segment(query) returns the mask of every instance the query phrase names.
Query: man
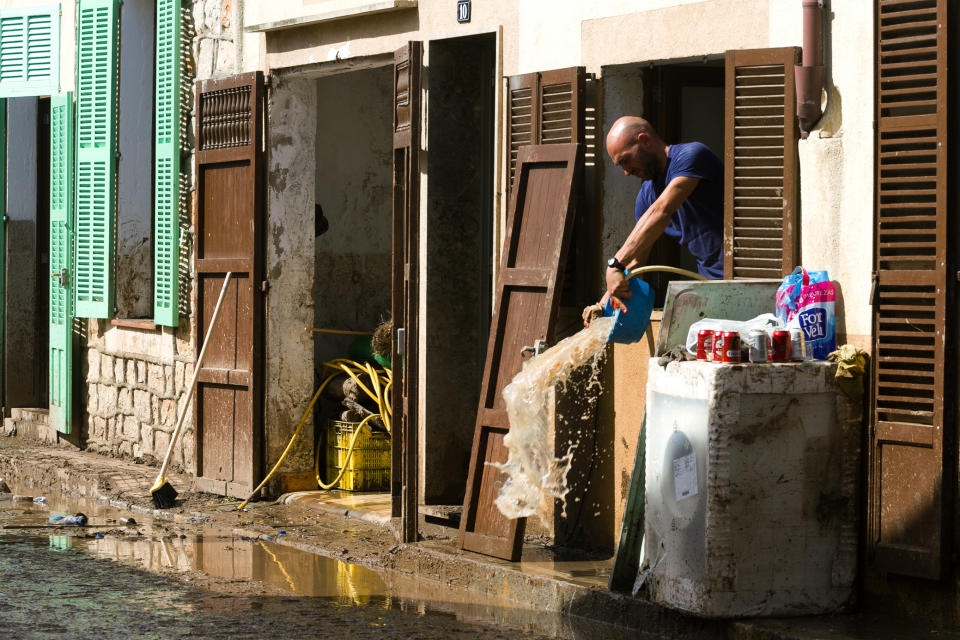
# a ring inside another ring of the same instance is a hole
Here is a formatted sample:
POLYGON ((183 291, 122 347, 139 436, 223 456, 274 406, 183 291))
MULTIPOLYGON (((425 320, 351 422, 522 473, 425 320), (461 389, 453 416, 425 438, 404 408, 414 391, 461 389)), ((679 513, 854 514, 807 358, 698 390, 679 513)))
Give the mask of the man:
MULTIPOLYGON (((654 242, 663 234, 673 237, 696 257, 699 273, 709 278, 718 279, 723 277, 723 169, 721 160, 703 144, 696 142, 666 146, 649 122, 640 117, 623 116, 614 123, 606 137, 606 147, 612 161, 623 170, 625 175, 632 175, 643 181, 635 206, 635 226, 620 249, 608 261, 605 275, 607 288, 600 305, 612 298, 614 305, 623 305, 622 300, 629 298, 630 292, 623 271, 645 264, 654 242)), ((589 324, 589 311, 597 305, 584 311, 585 324, 589 324)))

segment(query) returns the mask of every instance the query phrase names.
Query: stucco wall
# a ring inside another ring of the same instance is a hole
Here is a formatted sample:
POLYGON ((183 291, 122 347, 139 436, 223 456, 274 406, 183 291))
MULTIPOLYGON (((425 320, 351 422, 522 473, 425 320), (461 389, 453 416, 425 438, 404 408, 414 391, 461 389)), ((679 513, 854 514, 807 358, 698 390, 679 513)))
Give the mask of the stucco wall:
MULTIPOLYGON (((557 0, 548 6, 534 0, 495 0, 474 3, 471 23, 457 24, 456 5, 444 0, 421 0, 416 8, 266 33, 266 63, 271 69, 390 53, 411 40, 426 40, 502 30, 502 61, 505 75, 584 64, 590 72, 598 71, 601 65, 719 53, 730 48, 767 47, 769 0, 635 0, 626 3, 613 0, 557 0)), ((244 23, 248 27, 279 19, 317 12, 294 0, 258 4, 258 10, 246 10, 244 23)))
MULTIPOLYGON (((290 79, 275 84, 271 90, 268 108, 269 127, 267 182, 267 230, 266 271, 271 287, 267 298, 266 345, 266 414, 265 419, 266 465, 272 465, 278 458, 297 425, 313 391, 314 375, 314 358, 312 335, 306 330, 314 320, 314 217, 316 162, 314 143, 316 134, 317 84, 312 79, 290 79)), ((309 436, 302 436, 285 462, 283 471, 312 469, 313 441, 309 436)), ((303 433, 313 434, 313 417, 309 415, 303 433)))
MULTIPOLYGON (((830 10, 824 13, 825 36, 825 113, 808 139, 799 142, 801 177, 801 260, 809 268, 826 268, 838 286, 838 342, 851 342, 869 351, 872 315, 869 303, 872 269, 873 185, 874 145, 873 122, 873 44, 872 5, 868 0, 852 0, 832 3, 830 10)), ((794 1, 777 0, 771 3, 771 46, 800 43, 802 34, 794 1)))

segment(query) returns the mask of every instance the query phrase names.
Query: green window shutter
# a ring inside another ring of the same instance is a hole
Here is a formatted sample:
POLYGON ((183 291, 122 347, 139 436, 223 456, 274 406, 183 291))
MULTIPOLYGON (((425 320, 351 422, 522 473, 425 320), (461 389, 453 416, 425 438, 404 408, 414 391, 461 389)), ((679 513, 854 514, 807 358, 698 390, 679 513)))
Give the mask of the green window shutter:
POLYGON ((13 97, 47 95, 59 92, 59 63, 60 5, 9 9, 0 9, 0 97, 13 97))
POLYGON ((159 325, 178 326, 179 271, 180 137, 180 74, 181 0, 158 0, 156 25, 155 120, 154 225, 154 322, 159 325))
POLYGON ((116 163, 117 50, 119 5, 117 0, 80 0, 78 13, 77 112, 76 196, 75 311, 77 318, 106 318, 112 316, 114 305, 113 279, 114 253, 116 163))
POLYGON ((73 164, 73 93, 64 93, 51 97, 50 110, 50 265, 52 274, 63 274, 58 277, 51 276, 49 287, 49 416, 51 425, 61 432, 69 434, 71 430, 72 400, 72 298, 71 293, 72 279, 70 273, 72 238, 73 164))

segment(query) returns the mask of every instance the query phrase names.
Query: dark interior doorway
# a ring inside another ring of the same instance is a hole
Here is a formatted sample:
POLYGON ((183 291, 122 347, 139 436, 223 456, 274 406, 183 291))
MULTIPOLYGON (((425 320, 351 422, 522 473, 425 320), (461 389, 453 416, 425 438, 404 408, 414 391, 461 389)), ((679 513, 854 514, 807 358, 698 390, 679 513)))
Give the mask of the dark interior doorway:
POLYGON ((427 81, 426 226, 426 275, 421 313, 422 374, 421 445, 421 504, 462 504, 465 487, 491 319, 494 194, 494 178, 496 38, 493 33, 431 41, 428 48, 427 81))
POLYGON ((5 260, 4 311, 3 405, 5 410, 23 407, 35 408, 47 406, 48 391, 49 217, 49 98, 27 98, 7 99, 7 210, 5 260))

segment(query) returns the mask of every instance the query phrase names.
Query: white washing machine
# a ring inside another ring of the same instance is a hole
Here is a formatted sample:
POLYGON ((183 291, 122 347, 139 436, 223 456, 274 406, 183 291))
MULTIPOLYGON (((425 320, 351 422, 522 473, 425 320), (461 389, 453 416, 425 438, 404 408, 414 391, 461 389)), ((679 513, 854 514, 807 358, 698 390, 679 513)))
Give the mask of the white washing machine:
POLYGON ((708 362, 676 362, 663 367, 650 360, 647 395, 645 554, 640 576, 654 602, 705 617, 812 614, 843 610, 852 599, 857 557, 857 490, 861 420, 859 407, 840 391, 833 379, 835 364, 821 361, 774 364, 716 364, 708 362))

